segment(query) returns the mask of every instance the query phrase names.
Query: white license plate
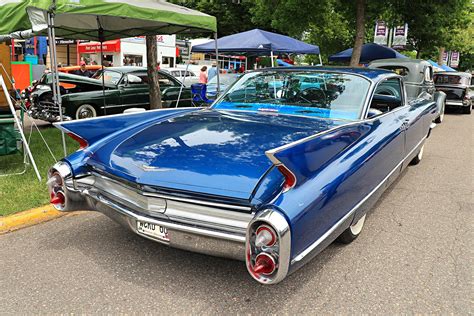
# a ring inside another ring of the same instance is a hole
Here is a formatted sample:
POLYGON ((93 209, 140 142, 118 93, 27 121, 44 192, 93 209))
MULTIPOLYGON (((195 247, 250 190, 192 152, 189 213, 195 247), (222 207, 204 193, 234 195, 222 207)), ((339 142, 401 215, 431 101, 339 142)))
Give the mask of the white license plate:
POLYGON ((137 221, 137 231, 142 234, 156 238, 161 240, 168 241, 170 240, 169 237, 168 233, 167 228, 159 225, 146 222, 137 221))

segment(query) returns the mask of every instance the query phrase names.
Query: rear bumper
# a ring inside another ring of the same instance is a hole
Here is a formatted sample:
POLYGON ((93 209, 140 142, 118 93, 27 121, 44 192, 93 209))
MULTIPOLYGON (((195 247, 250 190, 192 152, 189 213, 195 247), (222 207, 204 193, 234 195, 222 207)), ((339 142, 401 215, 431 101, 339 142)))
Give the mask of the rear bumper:
POLYGON ((471 106, 471 102, 464 102, 460 100, 446 100, 446 105, 448 106, 465 107, 471 106))
POLYGON ((139 235, 152 240, 172 247, 214 256, 225 257, 238 260, 245 261, 245 234, 230 233, 224 231, 214 230, 188 225, 184 225, 176 222, 159 219, 132 211, 98 194, 88 193, 87 200, 91 210, 99 211, 139 235), (137 230, 137 221, 150 223, 167 228, 170 241, 161 240, 141 233, 137 230))
POLYGON ((102 174, 95 172, 75 178, 68 164, 64 162, 58 162, 49 172, 48 186, 55 208, 61 211, 90 210, 102 213, 141 236, 172 247, 199 253, 245 261, 251 277, 264 284, 275 284, 284 279, 290 270, 291 242, 291 232, 287 221, 284 216, 269 206, 255 213, 249 206, 225 203, 218 201, 198 200, 187 197, 160 193, 153 190, 142 191, 130 183, 123 183, 102 174), (276 240, 273 244, 265 246, 256 246, 256 231, 262 224, 273 228, 276 240), (274 265, 271 273, 257 272, 257 260, 260 253, 273 258, 274 265))

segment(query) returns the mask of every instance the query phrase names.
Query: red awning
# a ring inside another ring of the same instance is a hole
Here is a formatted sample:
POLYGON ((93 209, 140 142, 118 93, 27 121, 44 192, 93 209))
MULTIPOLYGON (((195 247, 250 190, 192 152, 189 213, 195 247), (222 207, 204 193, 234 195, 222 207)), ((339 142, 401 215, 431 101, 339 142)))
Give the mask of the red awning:
MULTIPOLYGON (((100 44, 99 42, 90 42, 86 43, 82 43, 78 44, 78 51, 80 54, 87 53, 100 53, 101 49, 100 44)), ((120 52, 121 48, 121 43, 120 39, 117 40, 105 41, 102 46, 104 54, 105 53, 116 52, 120 52)))

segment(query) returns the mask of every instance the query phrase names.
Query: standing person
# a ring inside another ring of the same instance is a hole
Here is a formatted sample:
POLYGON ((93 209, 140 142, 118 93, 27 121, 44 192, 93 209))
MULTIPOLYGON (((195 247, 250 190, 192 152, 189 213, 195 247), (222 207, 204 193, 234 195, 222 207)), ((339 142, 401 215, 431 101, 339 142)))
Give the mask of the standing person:
POLYGON ((80 69, 76 70, 73 74, 86 77, 91 77, 92 75, 92 73, 86 69, 86 65, 85 61, 80 61, 80 69))
POLYGON ((203 84, 207 84, 208 81, 207 66, 203 66, 200 71, 199 79, 199 83, 203 84))
POLYGON ((160 61, 157 61, 157 65, 156 70, 159 70, 157 71, 161 70, 160 64, 161 65, 160 61))
POLYGON ((212 66, 208 71, 208 79, 209 81, 217 75, 217 64, 218 63, 214 62, 213 61, 212 66))

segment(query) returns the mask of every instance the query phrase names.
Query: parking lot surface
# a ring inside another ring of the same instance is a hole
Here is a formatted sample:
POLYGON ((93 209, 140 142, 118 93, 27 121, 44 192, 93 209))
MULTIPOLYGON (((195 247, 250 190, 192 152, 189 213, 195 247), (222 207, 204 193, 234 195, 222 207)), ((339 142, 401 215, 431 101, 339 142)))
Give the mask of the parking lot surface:
POLYGON ((474 117, 453 113, 445 116, 445 121, 434 130, 426 145, 423 161, 417 166, 409 167, 384 195, 368 216, 365 227, 360 237, 350 245, 333 244, 305 266, 277 285, 263 286, 252 280, 242 262, 201 255, 170 248, 136 236, 101 214, 87 213, 65 217, 26 229, 0 236, 0 313, 79 313, 220 314, 224 313, 257 314, 288 313, 294 314, 385 313, 433 313, 472 314, 474 293, 472 285, 473 259, 474 117))

